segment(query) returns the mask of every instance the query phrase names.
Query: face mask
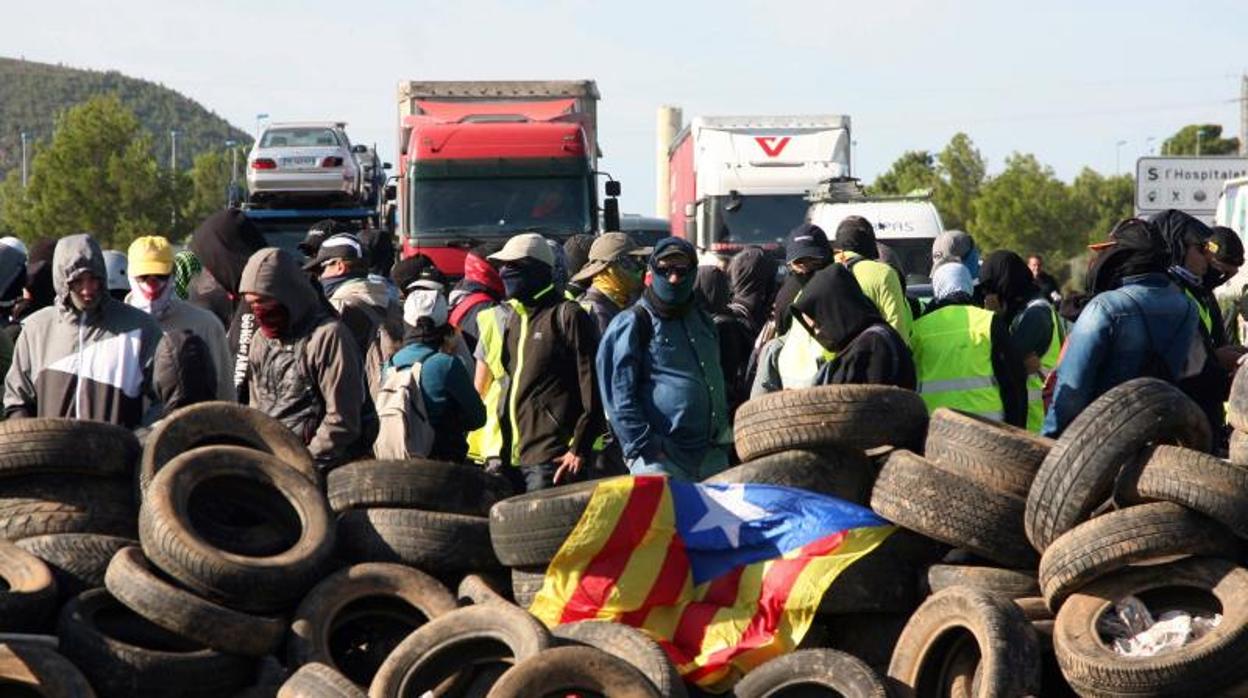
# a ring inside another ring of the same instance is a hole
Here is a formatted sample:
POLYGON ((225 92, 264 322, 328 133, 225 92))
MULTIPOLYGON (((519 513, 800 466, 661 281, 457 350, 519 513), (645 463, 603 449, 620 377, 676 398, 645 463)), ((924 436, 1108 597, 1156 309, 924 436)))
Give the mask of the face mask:
POLYGON ((1215 268, 1211 265, 1202 278, 1202 287, 1207 290, 1212 290, 1227 282, 1232 276, 1215 268))
POLYGON ((261 332, 266 337, 272 339, 280 337, 285 331, 289 323, 289 311, 281 304, 252 304, 251 309, 261 332))
POLYGON ((173 292, 173 285, 168 277, 164 279, 153 277, 142 277, 144 278, 131 280, 133 290, 128 297, 128 303, 132 306, 150 314, 159 316, 169 307, 173 292))
POLYGON ((656 296, 665 303, 674 304, 684 304, 692 297, 697 272, 692 268, 674 284, 669 280, 669 276, 658 269, 654 267, 651 280, 651 287, 656 296))
POLYGON ((541 297, 552 292, 552 271, 550 267, 540 263, 521 265, 505 265, 500 272, 506 295, 510 299, 515 299, 527 306, 532 305, 541 297))

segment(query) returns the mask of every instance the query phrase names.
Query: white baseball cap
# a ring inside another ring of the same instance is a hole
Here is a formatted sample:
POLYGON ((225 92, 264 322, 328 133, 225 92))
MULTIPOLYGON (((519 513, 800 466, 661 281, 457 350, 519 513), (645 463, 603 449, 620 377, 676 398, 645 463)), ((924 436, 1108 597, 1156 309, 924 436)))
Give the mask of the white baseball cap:
POLYGON ((544 237, 537 233, 526 233, 512 236, 500 251, 490 255, 488 259, 503 262, 514 261, 529 258, 542 262, 553 268, 555 264, 555 257, 550 245, 544 237))
POLYGON ((404 302, 403 319, 405 324, 415 326, 420 319, 427 318, 431 320, 436 328, 443 326, 449 321, 449 309, 447 300, 445 295, 437 290, 421 288, 415 288, 409 292, 404 302))

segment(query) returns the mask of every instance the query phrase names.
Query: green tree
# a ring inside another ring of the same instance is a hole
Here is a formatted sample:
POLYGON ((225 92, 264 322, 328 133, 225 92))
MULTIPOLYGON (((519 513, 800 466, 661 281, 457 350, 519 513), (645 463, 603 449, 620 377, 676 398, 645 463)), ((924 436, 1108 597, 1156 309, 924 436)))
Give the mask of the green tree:
MULTIPOLYGON (((234 164, 230 149, 222 151, 208 151, 197 156, 189 175, 189 195, 182 209, 182 217, 192 226, 225 206, 232 179, 231 168, 234 164)), ((241 168, 246 165, 246 146, 234 146, 237 150, 237 162, 241 168)), ((245 180, 241 170, 237 176, 237 182, 240 187, 245 180)))
POLYGON ((1239 139, 1234 137, 1230 138, 1222 138, 1222 126, 1214 124, 1195 124, 1185 126, 1172 136, 1164 141, 1162 147, 1162 154, 1174 156, 1181 155, 1197 155, 1197 142, 1199 134, 1200 155, 1225 155, 1237 153, 1239 148, 1239 139))
POLYGON ((1052 169, 1042 164, 1031 154, 1014 153, 1007 158, 1005 170, 982 185, 972 205, 975 226, 972 232, 979 246, 986 252, 1001 249, 1010 249, 1022 255, 1039 252, 1056 262, 1077 254, 1087 236, 1068 187, 1056 177, 1052 169))
POLYGON ((982 155, 975 147, 969 136, 964 133, 957 133, 937 157, 937 170, 941 184, 936 187, 933 198, 947 229, 967 229, 973 225, 974 202, 984 184, 986 176, 986 164, 982 155))
POLYGON ((935 158, 929 151, 907 151, 894 163, 888 171, 878 176, 868 189, 869 193, 875 195, 903 195, 925 190, 929 192, 934 191, 941 183, 935 167, 935 158))
POLYGON ((51 143, 39 149, 33 160, 28 188, 19 195, 4 196, 4 217, 22 238, 31 239, 41 236, 57 237, 78 232, 92 232, 103 247, 124 248, 135 236, 168 232, 177 192, 176 181, 161 170, 151 152, 151 137, 143 132, 135 115, 123 107, 116 96, 99 96, 68 110, 59 118, 51 143))
POLYGON ((1130 175, 1104 176, 1089 168, 1085 167, 1070 186, 1072 201, 1082 233, 1081 238, 1088 243, 1102 242, 1116 223, 1134 214, 1135 181, 1130 175))

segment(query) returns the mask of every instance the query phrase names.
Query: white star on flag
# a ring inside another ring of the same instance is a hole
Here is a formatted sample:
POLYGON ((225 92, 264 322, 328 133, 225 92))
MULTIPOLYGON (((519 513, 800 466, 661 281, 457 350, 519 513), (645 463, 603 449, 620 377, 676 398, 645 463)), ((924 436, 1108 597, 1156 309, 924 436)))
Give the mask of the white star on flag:
POLYGON ((691 533, 720 529, 733 547, 739 546, 741 527, 748 522, 764 518, 769 515, 767 511, 744 499, 745 485, 735 484, 723 488, 708 486, 698 487, 698 493, 707 511, 690 530, 691 533))

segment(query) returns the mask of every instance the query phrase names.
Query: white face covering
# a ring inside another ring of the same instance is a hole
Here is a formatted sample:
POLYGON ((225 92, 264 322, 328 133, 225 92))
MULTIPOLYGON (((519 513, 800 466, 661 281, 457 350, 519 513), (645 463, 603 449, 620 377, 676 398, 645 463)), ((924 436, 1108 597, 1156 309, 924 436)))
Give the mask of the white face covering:
POLYGON ((130 278, 132 290, 127 300, 130 305, 146 312, 156 317, 160 317, 168 308, 171 303, 174 285, 171 275, 160 282, 156 277, 145 277, 143 281, 134 277, 130 278))

